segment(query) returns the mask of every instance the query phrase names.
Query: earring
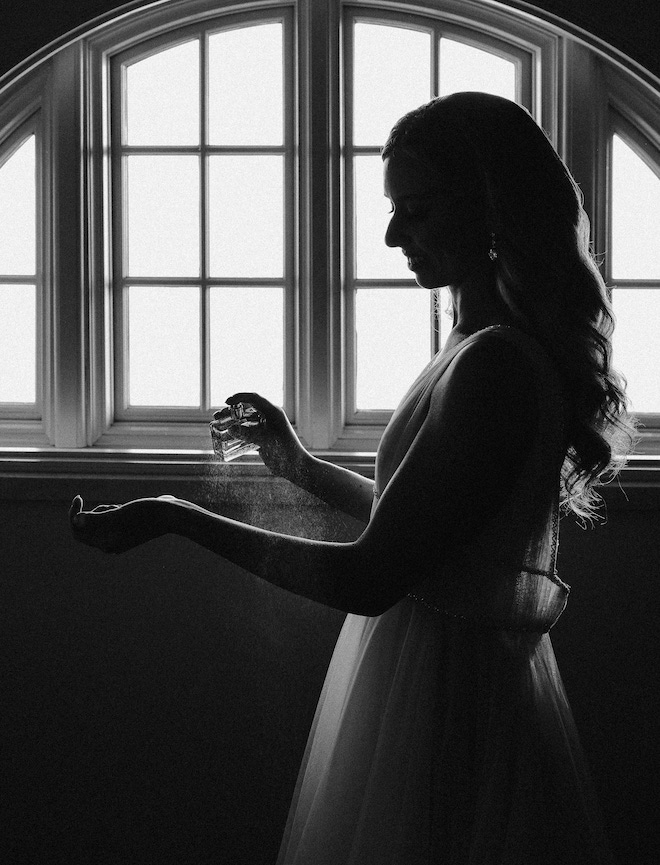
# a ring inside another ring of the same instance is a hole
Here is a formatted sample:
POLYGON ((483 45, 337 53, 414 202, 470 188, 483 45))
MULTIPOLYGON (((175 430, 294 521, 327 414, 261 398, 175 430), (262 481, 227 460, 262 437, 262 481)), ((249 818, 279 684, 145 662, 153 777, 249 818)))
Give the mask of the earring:
POLYGON ((498 254, 496 246, 496 237, 494 232, 491 232, 491 245, 488 254, 490 260, 494 262, 498 258, 498 254))

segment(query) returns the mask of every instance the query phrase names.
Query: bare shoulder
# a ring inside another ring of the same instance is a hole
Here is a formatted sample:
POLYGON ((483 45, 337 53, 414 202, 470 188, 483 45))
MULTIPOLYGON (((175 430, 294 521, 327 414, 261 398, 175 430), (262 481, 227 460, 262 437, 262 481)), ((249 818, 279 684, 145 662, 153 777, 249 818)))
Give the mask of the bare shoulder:
POLYGON ((383 494, 372 521, 374 531, 378 531, 379 550, 394 536, 405 549, 409 545, 420 551, 420 558, 436 563, 447 550, 470 541, 498 511, 520 477, 538 434, 540 413, 536 377, 522 350, 495 335, 483 334, 462 344, 434 385, 428 410, 417 435, 383 494))
POLYGON ((464 342, 435 386, 431 401, 429 420, 469 434, 473 441, 486 430, 490 436, 498 433, 512 441, 529 440, 537 426, 539 411, 539 386, 536 373, 526 353, 512 341, 488 332, 464 342))

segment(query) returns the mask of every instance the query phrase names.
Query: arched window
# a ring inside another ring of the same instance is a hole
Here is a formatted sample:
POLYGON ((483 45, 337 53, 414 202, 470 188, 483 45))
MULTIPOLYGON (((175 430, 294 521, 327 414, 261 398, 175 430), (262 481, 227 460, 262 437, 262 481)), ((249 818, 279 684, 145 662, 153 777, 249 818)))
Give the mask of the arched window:
POLYGON ((425 3, 330 3, 242 4, 193 0, 138 9, 89 30, 0 93, 0 219, 13 226, 21 242, 0 239, 0 444, 111 451, 119 456, 130 449, 208 452, 207 419, 235 389, 259 390, 286 408, 307 446, 338 460, 368 468, 385 424, 408 383, 442 344, 450 323, 425 291, 416 289, 400 255, 382 244, 387 219, 379 151, 391 125, 401 114, 431 97, 469 88, 499 93, 526 106, 547 131, 583 188, 594 240, 618 319, 614 360, 628 378, 633 405, 645 424, 640 452, 660 454, 660 391, 655 331, 660 318, 660 261, 655 226, 660 215, 660 123, 657 91, 619 59, 550 24, 487 3, 429 0, 425 3))

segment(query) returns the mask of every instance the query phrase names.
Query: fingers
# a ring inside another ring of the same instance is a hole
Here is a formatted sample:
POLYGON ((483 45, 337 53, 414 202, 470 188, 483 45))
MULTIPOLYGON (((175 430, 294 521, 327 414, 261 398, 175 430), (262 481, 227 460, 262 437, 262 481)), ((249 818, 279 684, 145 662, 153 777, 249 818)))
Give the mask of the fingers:
POLYGON ((267 415, 276 408, 269 400, 257 393, 251 392, 239 392, 227 398, 226 401, 228 405, 233 405, 240 402, 249 404, 253 406, 260 412, 267 415))
POLYGON ((89 515, 105 513, 109 511, 117 510, 120 506, 113 504, 105 504, 99 505, 89 511, 85 512, 83 499, 80 495, 76 495, 72 501, 69 511, 69 517, 70 523, 74 530, 80 531, 89 527, 89 515))
POLYGON ((147 538, 143 537, 140 523, 136 524, 135 513, 127 511, 127 505, 105 504, 99 505, 91 510, 82 510, 83 502, 81 496, 75 496, 69 511, 71 527, 75 540, 106 553, 121 553, 143 542, 147 538))
POLYGON ((81 527, 84 521, 84 518, 81 513, 83 509, 83 500, 80 495, 76 495, 72 501, 69 511, 69 519, 73 526, 77 527, 81 527))
POLYGON ((258 402, 267 402, 264 397, 255 392, 238 392, 226 398, 225 402, 230 405, 240 402, 248 402, 256 406, 258 402))

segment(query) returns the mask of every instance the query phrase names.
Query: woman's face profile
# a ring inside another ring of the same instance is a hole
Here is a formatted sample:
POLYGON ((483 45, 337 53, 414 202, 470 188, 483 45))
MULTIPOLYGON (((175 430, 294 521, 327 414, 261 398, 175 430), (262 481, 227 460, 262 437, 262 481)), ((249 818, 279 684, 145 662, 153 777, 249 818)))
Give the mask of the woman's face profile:
POLYGON ((433 177, 423 164, 403 155, 393 155, 384 160, 384 191, 392 206, 392 216, 385 235, 386 246, 401 247, 418 284, 429 289, 461 284, 474 270, 476 256, 487 256, 487 243, 482 221, 475 212, 475 200, 469 196, 461 197, 443 187, 440 177, 433 177))

